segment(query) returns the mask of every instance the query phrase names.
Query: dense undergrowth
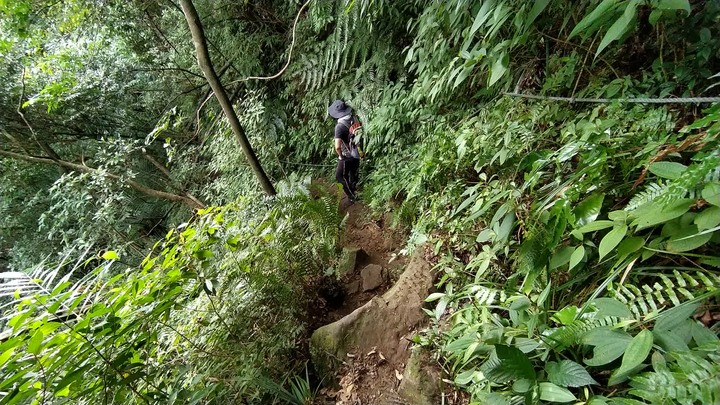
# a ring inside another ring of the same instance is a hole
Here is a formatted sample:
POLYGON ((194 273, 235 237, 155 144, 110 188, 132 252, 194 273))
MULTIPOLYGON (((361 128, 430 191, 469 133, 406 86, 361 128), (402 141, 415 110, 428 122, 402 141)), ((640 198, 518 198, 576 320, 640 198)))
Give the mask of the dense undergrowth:
MULTIPOLYGON (((442 131, 424 141, 431 153, 425 159, 453 161, 448 173, 434 172, 405 186, 408 197, 399 209, 416 213, 413 241, 431 243, 438 255, 442 290, 428 298, 434 308, 427 313, 438 322, 418 341, 436 349, 456 384, 470 391, 478 403, 590 401, 603 404, 611 392, 614 403, 624 403, 620 396, 657 403, 710 403, 717 400, 718 334, 717 325, 709 329, 691 316, 713 310, 720 280, 717 271, 719 165, 717 108, 710 111, 707 130, 701 123, 678 133, 672 130, 674 117, 667 110, 613 105, 582 109, 550 103, 529 103, 506 99, 483 110, 455 130, 442 131), (667 389, 654 388, 650 381, 666 381, 667 389), (436 179, 454 177, 459 180, 445 185, 436 179), (640 372, 652 358, 654 371, 640 372), (618 384, 629 383, 630 391, 616 389, 618 384), (421 180, 424 190, 412 192, 421 180)), ((424 163, 404 168, 409 173, 419 173, 424 163)))
MULTIPOLYGON (((720 353, 718 313, 720 222, 720 107, 683 104, 660 106, 622 102, 588 104, 525 100, 501 95, 505 91, 573 97, 633 98, 713 95, 720 65, 720 7, 717 3, 668 0, 504 1, 432 0, 313 2, 298 23, 296 52, 284 77, 266 85, 238 80, 237 112, 272 179, 285 179, 280 198, 261 199, 249 170, 238 157, 227 121, 201 99, 178 101, 144 140, 115 141, 121 150, 105 168, 123 167, 141 147, 164 153, 174 186, 181 185, 212 205, 170 231, 138 266, 147 251, 111 248, 101 255, 70 253, 67 260, 50 260, 29 273, 3 273, 4 334, 0 347, 1 403, 304 403, 312 398, 302 351, 316 281, 334 264, 341 219, 335 197, 307 198, 292 185, 307 174, 326 177, 333 166, 326 106, 340 96, 354 106, 366 128, 369 156, 363 166, 363 200, 377 212, 394 211, 399 222, 412 228, 406 251, 426 243, 433 249, 440 275, 437 292, 428 297, 429 327, 415 342, 433 351, 453 389, 466 391, 474 403, 714 403, 720 401, 720 353)), ((199 8, 210 18, 223 17, 208 32, 237 61, 241 78, 264 66, 274 71, 286 31, 300 4, 268 1, 253 5, 199 8), (239 13, 237 27, 225 20, 225 13, 239 13)), ((100 183, 97 175, 80 177, 70 173, 53 183, 45 172, 41 178, 54 185, 47 226, 66 227, 84 213, 84 227, 63 232, 63 244, 97 248, 109 235, 92 220, 108 218, 129 200, 100 183), (66 204, 70 189, 86 190, 77 206, 66 204), (96 215, 99 198, 107 209, 96 215)), ((170 33, 179 36, 172 15, 152 10, 170 33)), ((164 217, 183 220, 186 211, 175 209, 164 217)), ((181 50, 166 51, 179 59, 188 57, 181 50)), ((32 252, 35 242, 23 244, 22 252, 32 252)))
POLYGON ((228 205, 201 210, 195 219, 172 230, 160 241, 138 269, 114 270, 122 259, 113 250, 103 253, 104 265, 92 270, 93 259, 73 264, 61 262, 54 269, 41 266, 31 273, 4 273, 3 295, 9 299, 2 307, 18 306, 4 318, 9 328, 0 345, 2 365, 0 388, 4 403, 22 403, 29 400, 68 403, 205 403, 211 398, 219 403, 268 401, 283 391, 277 383, 302 372, 303 356, 297 351, 306 335, 308 310, 316 307, 313 286, 335 259, 340 218, 336 197, 329 195, 315 199, 300 194, 263 203, 246 199, 228 205))

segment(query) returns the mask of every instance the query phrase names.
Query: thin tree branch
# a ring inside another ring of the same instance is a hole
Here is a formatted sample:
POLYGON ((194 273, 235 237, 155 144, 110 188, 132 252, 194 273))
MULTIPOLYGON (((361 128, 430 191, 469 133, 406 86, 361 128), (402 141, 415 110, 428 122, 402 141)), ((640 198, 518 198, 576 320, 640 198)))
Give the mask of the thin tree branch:
MULTIPOLYGON (((143 185, 131 179, 124 179, 120 176, 110 173, 102 173, 108 177, 123 182, 132 188, 140 192, 149 196, 176 202, 181 202, 195 209, 203 208, 203 205, 186 196, 178 195, 150 188, 143 185)), ((51 164, 60 166, 80 172, 98 174, 100 171, 96 168, 61 160, 54 160, 49 158, 24 155, 8 151, 0 150, 0 156, 36 163, 51 164)))
MULTIPOLYGON (((142 153, 145 159, 155 166, 170 182, 174 184, 175 182, 170 173, 169 169, 156 159, 152 156, 143 148, 142 153)), ((185 191, 180 187, 176 187, 182 194, 190 199, 195 202, 198 206, 205 207, 205 204, 191 194, 185 191)))
MULTIPOLYGON (((61 160, 60 156, 53 150, 47 142, 39 141, 35 131, 26 118, 22 110, 23 102, 25 95, 25 69, 23 66, 21 74, 21 93, 19 99, 17 108, 17 112, 23 121, 30 131, 33 139, 40 147, 51 159, 56 160, 61 160)), ((65 170, 62 168, 60 168, 62 174, 65 170)))

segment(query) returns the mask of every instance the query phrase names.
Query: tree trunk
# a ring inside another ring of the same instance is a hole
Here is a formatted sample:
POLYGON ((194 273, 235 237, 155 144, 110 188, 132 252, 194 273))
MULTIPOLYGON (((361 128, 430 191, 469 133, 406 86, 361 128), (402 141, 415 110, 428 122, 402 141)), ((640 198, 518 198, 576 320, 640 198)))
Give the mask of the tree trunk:
POLYGON ((190 29, 197 55, 199 65, 210 85, 217 99, 229 121, 232 129, 241 146, 244 153, 253 171, 266 194, 271 196, 276 194, 275 189, 264 171, 248 140, 245 132, 239 121, 226 92, 219 79, 214 69, 207 49, 206 40, 200 20, 196 10, 191 0, 181 0, 180 3, 190 29))
MULTIPOLYGON (((116 180, 120 180, 132 188, 146 195, 175 202, 181 202, 195 209, 199 209, 204 208, 203 204, 196 200, 187 196, 174 194, 150 188, 130 179, 121 179, 120 176, 108 173, 103 175, 116 180)), ((36 163, 50 164, 85 173, 97 173, 98 169, 62 160, 25 155, 8 151, 0 150, 0 156, 36 163)))

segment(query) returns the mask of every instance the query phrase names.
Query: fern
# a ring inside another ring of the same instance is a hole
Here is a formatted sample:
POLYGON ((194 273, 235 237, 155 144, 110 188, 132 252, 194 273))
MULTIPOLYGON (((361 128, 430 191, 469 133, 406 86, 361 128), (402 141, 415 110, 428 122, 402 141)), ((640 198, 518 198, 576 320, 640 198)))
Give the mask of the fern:
POLYGON ((621 320, 617 317, 608 316, 608 317, 593 319, 581 319, 573 321, 571 324, 559 328, 548 336, 548 344, 555 350, 563 350, 580 343, 583 336, 590 331, 602 327, 611 327, 617 324, 621 320))
POLYGON ((667 189, 667 185, 660 181, 656 182, 658 183, 653 183, 647 186, 645 190, 633 196, 625 209, 627 211, 631 211, 636 209, 641 206, 651 202, 664 193, 667 189))
POLYGON ((472 285, 469 291, 475 304, 479 306, 484 306, 502 304, 507 300, 506 292, 503 290, 494 289, 479 285, 472 285))
MULTIPOLYGON (((29 299, 36 299, 42 296, 43 308, 57 308, 57 311, 53 311, 55 316, 64 317, 69 315, 69 307, 78 307, 82 308, 89 302, 96 298, 98 293, 89 294, 98 282, 97 273, 92 272, 78 279, 71 281, 77 272, 82 269, 84 262, 83 258, 87 255, 87 250, 82 253, 69 270, 66 267, 68 258, 75 252, 68 253, 54 268, 46 268, 45 263, 41 263, 28 273, 18 272, 0 272, 0 300, 6 300, 0 307, 0 314, 7 309, 29 299), (66 292, 60 297, 58 296, 62 291, 66 292), (75 303, 73 306, 67 303, 75 303)), ((11 318, 13 314, 11 313, 0 319, 7 320, 11 318)))
POLYGON ((654 362, 655 371, 641 374, 632 378, 630 394, 638 397, 653 404, 714 404, 720 402, 720 360, 720 343, 716 341, 708 346, 710 353, 704 354, 699 348, 688 352, 670 354, 675 361, 668 367, 661 361, 654 362))
POLYGON ((627 305, 637 319, 642 319, 650 315, 656 314, 667 308, 681 305, 682 303, 695 299, 704 293, 720 289, 720 275, 699 270, 692 273, 673 270, 672 275, 658 274, 652 283, 646 283, 639 286, 630 283, 615 285, 611 284, 608 288, 609 296, 627 305))
POLYGON ((658 182, 648 185, 646 189, 632 198, 625 209, 627 211, 631 211, 636 209, 643 205, 653 202, 659 203, 665 205, 686 197, 693 198, 698 198, 704 184, 713 181, 717 181, 720 176, 720 152, 714 151, 708 156, 703 156, 698 159, 685 170, 679 178, 670 181, 658 180, 658 182))

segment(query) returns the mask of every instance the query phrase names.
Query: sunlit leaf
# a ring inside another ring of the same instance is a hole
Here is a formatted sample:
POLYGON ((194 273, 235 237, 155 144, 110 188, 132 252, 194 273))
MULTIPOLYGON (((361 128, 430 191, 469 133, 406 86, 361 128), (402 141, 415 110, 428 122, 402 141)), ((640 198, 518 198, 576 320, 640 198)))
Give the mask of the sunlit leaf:
POLYGON ((611 251, 620 243, 627 233, 628 229, 627 225, 622 225, 617 227, 616 227, 605 235, 601 241, 599 247, 599 258, 601 259, 605 256, 611 251))

